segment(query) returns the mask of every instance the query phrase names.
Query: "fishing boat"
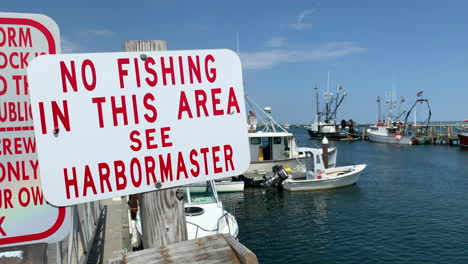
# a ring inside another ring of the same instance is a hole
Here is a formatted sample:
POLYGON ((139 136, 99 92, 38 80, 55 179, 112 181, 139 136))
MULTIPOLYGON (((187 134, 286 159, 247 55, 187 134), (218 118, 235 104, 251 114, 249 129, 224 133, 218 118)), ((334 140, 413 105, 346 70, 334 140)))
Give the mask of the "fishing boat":
POLYGON ((366 164, 329 168, 325 168, 321 152, 313 148, 299 148, 298 150, 306 153, 307 159, 307 172, 302 173, 302 177, 289 177, 282 182, 282 187, 289 191, 312 191, 337 188, 343 187, 355 184, 358 180, 361 173, 366 168, 366 164))
MULTIPOLYGON (((394 106, 396 102, 393 98, 386 101, 389 106, 388 109, 388 114, 384 121, 381 121, 380 100, 379 96, 377 100, 378 104, 378 123, 369 127, 367 131, 368 141, 384 143, 408 145, 429 143, 430 139, 427 135, 431 116, 431 111, 428 99, 417 99, 409 110, 401 111, 401 106, 397 114, 393 117, 394 106), (428 111, 427 119, 418 124, 416 120, 416 112, 415 112, 417 104, 426 104, 428 111), (412 112, 415 116, 413 125, 408 122, 408 119, 412 112), (406 113, 404 120, 400 122, 400 118, 406 113)), ((404 101, 403 97, 400 99, 400 106, 404 101)), ((422 92, 418 92, 417 97, 422 96, 422 92)))
MULTIPOLYGON (((459 139, 459 146, 467 148, 468 146, 468 125, 461 125, 463 126, 456 127, 456 132, 459 139)), ((468 124, 468 120, 465 120, 466 124, 468 124)))
MULTIPOLYGON (((187 230, 188 240, 215 234, 230 234, 234 237, 237 237, 239 229, 236 219, 232 214, 226 211, 217 194, 215 181, 206 181, 208 182, 199 183, 183 186, 184 198, 185 215, 187 226, 187 230)), ((142 231, 139 213, 137 213, 136 228, 140 236, 142 236, 142 231)))
MULTIPOLYGON (((305 170, 305 154, 297 150, 298 146, 295 136, 275 121, 271 115, 271 107, 262 108, 246 95, 246 100, 253 110, 249 111, 248 124, 248 132, 250 151, 250 165, 244 175, 245 177, 256 180, 265 178, 273 175, 272 167, 280 165, 285 168, 289 168, 294 172, 300 172, 305 170), (261 129, 257 126, 257 115, 261 120, 263 124, 261 129)), ((336 164, 337 148, 333 147, 329 149, 329 166, 333 168, 336 164)))
POLYGON ((308 128, 308 133, 310 138, 322 140, 325 137, 332 140, 354 140, 359 139, 358 132, 354 126, 353 120, 343 120, 338 123, 336 119, 338 109, 341 105, 348 92, 344 92, 340 98, 340 93, 342 89, 342 86, 338 86, 337 92, 335 97, 327 91, 325 95, 325 106, 323 111, 319 111, 319 103, 318 86, 315 87, 316 97, 316 113, 315 120, 308 128))

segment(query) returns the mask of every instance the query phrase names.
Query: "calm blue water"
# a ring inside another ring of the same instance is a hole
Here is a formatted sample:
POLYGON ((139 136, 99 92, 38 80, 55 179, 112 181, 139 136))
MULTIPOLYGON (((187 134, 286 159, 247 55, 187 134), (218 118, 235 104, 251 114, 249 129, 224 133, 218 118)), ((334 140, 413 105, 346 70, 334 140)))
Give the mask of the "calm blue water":
MULTIPOLYGON (((257 254, 261 263, 468 263, 468 152, 453 146, 401 146, 357 141, 359 142, 332 142, 338 149, 338 163, 342 165, 364 163, 368 165, 357 185, 333 190, 300 193, 280 192, 275 189, 246 189, 243 193, 223 194, 222 199, 234 205, 240 229, 239 240, 257 254)), ((319 142, 309 140, 305 128, 292 128, 291 131, 296 135, 301 146, 312 146, 319 142)))

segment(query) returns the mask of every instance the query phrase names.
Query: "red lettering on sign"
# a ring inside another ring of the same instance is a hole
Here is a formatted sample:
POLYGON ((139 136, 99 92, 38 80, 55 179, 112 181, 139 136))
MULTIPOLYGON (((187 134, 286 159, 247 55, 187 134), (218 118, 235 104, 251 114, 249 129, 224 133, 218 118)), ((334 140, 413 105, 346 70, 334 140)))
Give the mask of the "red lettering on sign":
POLYGON ((229 165, 231 166, 231 170, 235 170, 233 160, 232 161, 233 155, 233 150, 231 145, 224 145, 224 151, 225 169, 227 171, 229 171, 229 165))
POLYGON ((157 111, 155 106, 149 103, 151 102, 149 101, 154 102, 155 98, 153 94, 149 93, 146 93, 143 100, 144 107, 152 113, 151 115, 147 114, 143 115, 147 122, 152 123, 153 123, 156 121, 157 117, 157 111))
POLYGON ((161 181, 164 183, 166 181, 173 181, 172 166, 171 159, 171 155, 172 154, 168 153, 165 161, 162 155, 159 156, 160 174, 161 181))
POLYGON ((182 58, 180 55, 178 58, 179 64, 179 68, 180 78, 181 84, 185 84, 184 72, 182 58))
POLYGON ((174 68, 173 57, 171 56, 169 56, 169 65, 167 68, 163 57, 160 58, 162 77, 163 79, 163 85, 167 86, 167 82, 166 75, 169 74, 171 78, 171 84, 174 85, 175 85, 175 77, 174 68))
POLYGON ((220 151, 220 147, 218 146, 214 146, 212 149, 212 153, 213 163, 214 173, 220 173, 222 172, 222 168, 217 166, 218 162, 220 161, 220 157, 216 153, 220 151))
POLYGON ((172 142, 169 142, 166 140, 170 138, 170 136, 165 133, 170 131, 170 127, 162 127, 161 130, 162 147, 171 147, 173 145, 172 142))
POLYGON ((215 88, 211 90, 212 105, 213 109, 213 113, 215 116, 218 115, 223 115, 224 113, 225 112, 221 109, 219 109, 216 107, 220 104, 221 100, 220 99, 216 97, 216 95, 221 93, 221 89, 219 88, 215 88))
POLYGON ((211 83, 215 82, 217 74, 216 69, 217 68, 209 68, 208 64, 210 63, 208 62, 215 62, 215 60, 213 56, 211 55, 207 55, 205 58, 205 72, 207 80, 211 83))
POLYGON ((99 122, 99 127, 102 128, 104 127, 104 120, 102 106, 102 102, 103 104, 106 100, 106 98, 104 97, 94 97, 96 98, 92 98, 92 103, 95 103, 97 107, 97 110, 99 122))
POLYGON ((119 58, 121 59, 117 59, 118 69, 119 74, 120 88, 124 88, 124 76, 127 76, 128 74, 128 70, 123 69, 123 65, 125 64, 129 64, 130 62, 129 58, 119 58))
POLYGON ((127 185, 127 181, 125 173, 125 165, 123 161, 119 160, 115 161, 114 162, 115 179, 116 185, 116 190, 123 190, 125 189, 127 185))
POLYGON ((238 104, 236 95, 233 87, 230 87, 229 91, 228 100, 227 110, 227 114, 231 114, 235 112, 231 112, 231 108, 235 108, 235 111, 238 113, 240 113, 240 108, 238 104))
POLYGON ((140 150, 142 146, 142 142, 141 141, 138 137, 140 136, 140 132, 136 130, 133 130, 130 134, 130 141, 136 144, 134 145, 130 145, 130 148, 134 151, 138 151, 140 150))
POLYGON ((6 217, 5 216, 1 216, 0 219, 0 234, 3 236, 7 236, 6 232, 4 230, 1 226, 3 223, 6 217))
POLYGON ((201 148, 200 151, 203 155, 204 166, 205 170, 205 175, 208 175, 208 168, 207 153, 209 152, 209 148, 201 148))
POLYGON ((191 174, 195 177, 199 177, 198 176, 200 172, 200 167, 198 161, 194 158, 199 155, 198 154, 196 150, 194 149, 193 148, 190 152, 190 160, 191 164, 195 166, 196 170, 192 169, 190 170, 191 174))
POLYGON ((149 66, 155 64, 155 60, 151 57, 148 57, 145 61, 145 68, 146 72, 152 76, 152 80, 148 77, 145 78, 146 83, 151 87, 155 87, 156 86, 158 81, 158 77, 156 71, 152 68, 149 66))
POLYGON ((119 114, 122 115, 124 125, 128 125, 128 120, 126 108, 126 101, 125 96, 122 95, 120 98, 121 100, 121 106, 119 107, 116 106, 116 101, 115 96, 111 96, 111 102, 112 112, 113 122, 114 126, 118 126, 118 116, 119 114))
POLYGON ((138 159, 133 157, 130 163, 130 173, 131 179, 133 186, 138 187, 140 187, 142 182, 142 171, 140 163, 138 159), (135 175, 135 166, 137 168, 137 172, 135 175), (137 178, 135 177, 136 175, 137 177, 137 178))
POLYGON ((110 174, 110 170, 109 166, 105 163, 99 163, 98 166, 100 182, 101 189, 101 193, 103 193, 105 192, 104 187, 104 183, 106 183, 107 187, 109 192, 113 191, 112 190, 109 180, 110 174))
POLYGON ((178 155, 177 169, 176 180, 180 180, 180 174, 183 173, 188 180, 188 175, 186 167, 183 156, 181 152, 179 152, 178 155))
POLYGON ((68 176, 68 172, 67 168, 64 168, 64 179, 66 194, 67 199, 69 199, 71 198, 70 193, 70 188, 73 187, 74 189, 74 197, 79 197, 77 180, 76 175, 76 169, 74 166, 72 169, 72 176, 70 179, 68 176))
POLYGON ((70 61, 71 73, 64 61, 60 61, 60 69, 62 84, 62 88, 64 93, 68 92, 68 89, 67 80, 70 85, 73 90, 73 91, 77 92, 78 91, 76 73, 75 67, 75 63, 72 59, 72 61, 70 61))
POLYGON ((151 156, 146 156, 145 159, 145 163, 146 179, 147 185, 149 185, 157 182, 157 178, 155 172, 156 167, 156 163, 153 157, 151 156), (150 182, 150 180, 149 176, 153 177, 152 178, 152 182, 150 182))
POLYGON ((0 75, 0 82, 1 84, 0 89, 1 87, 0 92, 0 96, 4 95, 5 94, 6 94, 8 86, 7 87, 7 82, 5 78, 6 77, 4 77, 0 75))
POLYGON ((2 189, 4 190, 0 190, 0 208, 4 209, 13 208, 13 205, 11 201, 13 194, 12 196, 12 191, 9 189, 2 189))
POLYGON ((93 194, 97 194, 97 192, 93 179, 89 165, 86 165, 85 168, 84 176, 83 192, 83 196, 87 196, 88 187, 89 189, 90 187, 93 193, 93 194))
POLYGON ((202 82, 201 78, 200 65, 200 60, 199 56, 195 56, 196 58, 196 63, 194 63, 192 58, 190 55, 188 58, 188 65, 189 71, 190 83, 193 84, 194 82, 194 75, 197 79, 198 83, 200 83, 202 82))
POLYGON ((91 91, 95 89, 96 85, 96 72, 95 67, 92 61, 88 59, 85 59, 82 64, 81 71, 83 84, 86 90, 91 91), (91 72, 91 83, 89 83, 89 78, 87 74, 87 67, 91 72))
POLYGON ((141 86, 140 74, 139 67, 139 60, 138 58, 134 58, 134 63, 135 71, 136 85, 139 89, 141 86))
POLYGON ((201 113, 200 109, 202 109, 204 113, 205 116, 208 116, 208 110, 206 106, 207 98, 206 94, 204 90, 195 90, 195 100, 197 115, 197 117, 201 117, 201 113))
POLYGON ((193 116, 187 99, 186 95, 184 91, 181 91, 179 104, 178 119, 178 120, 182 119, 182 115, 185 111, 186 112, 189 118, 193 118, 193 116))
POLYGON ((22 27, 17 28, 13 27, 6 27, 6 32, 3 27, 0 27, 0 47, 8 46, 9 47, 32 47, 32 41, 31 32, 29 27, 24 28, 22 27), (16 34, 16 31, 18 31, 18 34, 16 34))

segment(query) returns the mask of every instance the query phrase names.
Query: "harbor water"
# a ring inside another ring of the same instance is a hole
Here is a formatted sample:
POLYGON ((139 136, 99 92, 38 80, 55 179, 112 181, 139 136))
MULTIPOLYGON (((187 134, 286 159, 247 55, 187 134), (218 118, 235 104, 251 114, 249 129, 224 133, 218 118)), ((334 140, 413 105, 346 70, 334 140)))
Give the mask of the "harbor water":
MULTIPOLYGON (((454 146, 439 145, 405 146, 355 141, 357 142, 331 142, 330 144, 338 147, 338 165, 345 165, 366 163, 368 166, 361 176, 357 185, 339 189, 311 192, 292 193, 275 189, 247 189, 242 193, 220 194, 221 199, 234 208, 240 230, 239 240, 257 255, 261 263, 449 263, 468 263, 468 152, 454 146)), ((318 146, 319 141, 309 140, 306 128, 293 127, 289 130, 296 135, 300 146, 318 146)))

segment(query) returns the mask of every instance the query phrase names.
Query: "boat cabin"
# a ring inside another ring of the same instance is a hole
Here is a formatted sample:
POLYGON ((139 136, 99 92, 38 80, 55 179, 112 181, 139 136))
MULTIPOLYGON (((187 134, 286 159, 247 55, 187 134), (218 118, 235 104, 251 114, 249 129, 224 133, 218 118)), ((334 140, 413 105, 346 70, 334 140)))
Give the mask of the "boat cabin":
POLYGON ((249 133, 249 142, 250 148, 251 162, 263 161, 280 160, 289 159, 294 157, 293 151, 296 147, 296 142, 293 134, 285 132, 258 132, 254 133, 249 133))

